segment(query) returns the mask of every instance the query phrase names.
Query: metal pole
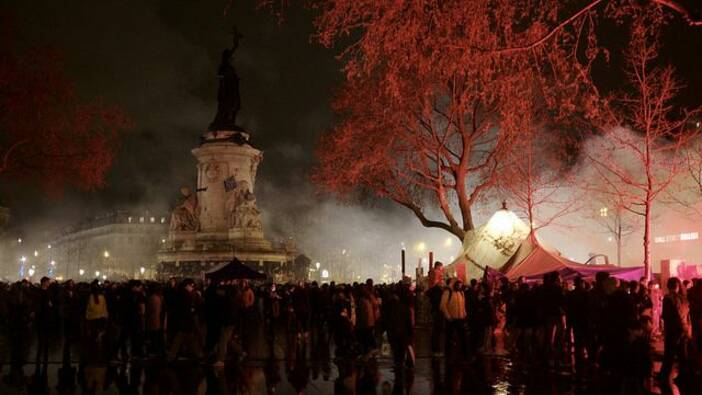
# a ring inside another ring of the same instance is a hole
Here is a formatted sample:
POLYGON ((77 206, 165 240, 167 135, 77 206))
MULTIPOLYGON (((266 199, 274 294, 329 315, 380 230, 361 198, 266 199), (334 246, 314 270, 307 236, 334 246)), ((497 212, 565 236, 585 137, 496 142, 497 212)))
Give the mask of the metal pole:
POLYGON ((402 249, 401 256, 401 268, 402 280, 404 280, 405 274, 405 257, 406 253, 405 249, 402 249))
POLYGON ((434 258, 433 251, 430 251, 429 254, 429 270, 432 270, 434 261, 433 258, 434 258))

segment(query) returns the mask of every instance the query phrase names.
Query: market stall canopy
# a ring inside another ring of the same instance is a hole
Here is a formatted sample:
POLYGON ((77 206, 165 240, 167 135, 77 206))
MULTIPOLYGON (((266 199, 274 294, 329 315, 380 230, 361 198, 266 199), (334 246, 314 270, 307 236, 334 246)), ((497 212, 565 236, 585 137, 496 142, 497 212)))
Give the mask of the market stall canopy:
POLYGON ((205 276, 214 280, 222 281, 223 280, 247 279, 256 280, 262 280, 266 279, 266 275, 260 272, 254 270, 245 265, 240 261, 235 258, 230 262, 221 264, 206 272, 205 276))

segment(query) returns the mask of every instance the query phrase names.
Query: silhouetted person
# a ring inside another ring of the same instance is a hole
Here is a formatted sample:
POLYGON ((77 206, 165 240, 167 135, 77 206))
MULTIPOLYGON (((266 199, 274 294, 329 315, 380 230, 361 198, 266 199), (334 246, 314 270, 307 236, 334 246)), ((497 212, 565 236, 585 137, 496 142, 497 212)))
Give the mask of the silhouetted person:
POLYGON ((52 281, 47 277, 42 277, 40 281, 40 287, 38 296, 36 309, 35 324, 37 332, 37 338, 36 367, 38 371, 40 364, 46 365, 48 362, 48 357, 49 339, 51 335, 56 329, 56 308, 55 301, 49 289, 52 281))

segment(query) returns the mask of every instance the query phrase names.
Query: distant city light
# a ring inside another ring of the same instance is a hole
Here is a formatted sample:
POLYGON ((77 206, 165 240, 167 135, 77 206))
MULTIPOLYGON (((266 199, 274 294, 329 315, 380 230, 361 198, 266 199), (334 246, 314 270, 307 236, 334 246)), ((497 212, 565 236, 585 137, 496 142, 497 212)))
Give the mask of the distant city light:
POLYGON ((34 251, 34 256, 37 257, 38 257, 39 254, 37 250, 34 251))
POLYGON ((20 261, 23 263, 27 261, 25 260, 27 260, 25 256, 22 256, 20 259, 20 261))
POLYGON ((56 263, 53 259, 51 262, 50 260, 50 265, 55 266, 56 263))
POLYGON ((327 278, 329 277, 329 271, 327 269, 323 269, 325 270, 322 270, 321 277, 326 279, 327 278))
POLYGON ((103 274, 102 277, 103 280, 106 280, 107 278, 107 276, 103 274))
POLYGON ((105 258, 109 258, 110 256, 110 254, 106 249, 103 254, 103 255, 105 258))
POLYGON ((79 269, 79 275, 82 276, 84 275, 85 271, 83 269, 79 269))
POLYGON ((145 273, 145 269, 144 267, 140 267, 140 269, 139 269, 141 274, 143 275, 145 273))
POLYGON ((31 268, 28 271, 29 278, 30 277, 32 277, 35 273, 35 269, 31 268))
POLYGON ((318 271, 321 265, 320 262, 316 262, 315 265, 315 266, 318 271))
POLYGON ((95 271, 95 277, 99 277, 100 275, 100 271, 95 271))
POLYGON ((52 245, 50 244, 48 244, 47 248, 50 249, 52 248, 52 245))

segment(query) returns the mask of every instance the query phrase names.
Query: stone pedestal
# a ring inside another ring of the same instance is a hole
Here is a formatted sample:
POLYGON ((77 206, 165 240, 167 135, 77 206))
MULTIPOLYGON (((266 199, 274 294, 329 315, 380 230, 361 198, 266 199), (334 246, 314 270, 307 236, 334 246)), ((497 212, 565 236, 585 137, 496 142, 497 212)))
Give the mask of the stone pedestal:
POLYGON ((197 229, 183 230, 177 217, 179 206, 175 209, 169 236, 158 256, 164 272, 178 273, 178 268, 184 265, 199 267, 204 271, 216 264, 236 258, 265 272, 269 265, 285 266, 295 258, 295 252, 281 246, 277 248, 265 238, 254 192, 257 170, 263 156, 261 151, 250 145, 248 133, 239 131, 211 131, 203 134, 200 146, 193 149, 192 153, 197 159, 197 186, 195 191, 197 200, 197 229))

